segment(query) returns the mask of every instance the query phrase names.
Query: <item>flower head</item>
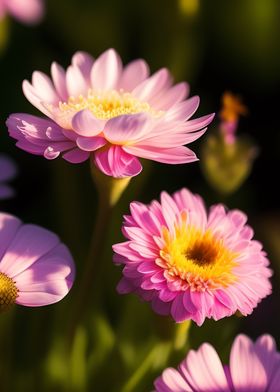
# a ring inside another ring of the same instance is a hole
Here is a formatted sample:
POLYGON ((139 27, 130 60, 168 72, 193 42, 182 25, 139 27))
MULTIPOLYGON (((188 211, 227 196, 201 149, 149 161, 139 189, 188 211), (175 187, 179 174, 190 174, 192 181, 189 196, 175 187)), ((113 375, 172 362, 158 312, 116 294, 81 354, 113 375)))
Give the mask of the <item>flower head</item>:
POLYGON ((68 293, 72 286, 75 273, 74 263, 67 247, 61 243, 58 237, 53 233, 38 226, 28 224, 24 224, 18 219, 11 215, 0 213, 0 312, 5 310, 15 303, 26 306, 36 307, 51 304, 59 301, 68 293))
POLYGON ((24 94, 30 102, 50 119, 45 119, 25 114, 12 114, 7 121, 10 135, 18 141, 17 146, 31 153, 44 156, 48 159, 54 159, 61 154, 65 160, 74 163, 79 163, 86 160, 90 157, 94 165, 107 175, 119 178, 135 176, 143 169, 138 158, 145 158, 160 162, 174 164, 191 162, 197 160, 196 155, 184 145, 192 142, 202 135, 213 118, 212 114, 193 120, 189 120, 198 108, 199 100, 197 96, 187 99, 188 87, 187 83, 172 84, 172 79, 168 70, 164 68, 150 76, 148 66, 144 60, 136 60, 123 67, 120 56, 111 48, 95 60, 88 53, 78 52, 73 56, 71 65, 65 70, 54 62, 51 68, 52 79, 39 71, 33 72, 32 83, 24 80, 23 87, 24 94))
POLYGON ((261 335, 254 344, 247 336, 241 334, 237 336, 231 349, 229 366, 223 366, 217 353, 213 347, 208 343, 204 343, 197 351, 191 350, 179 366, 177 370, 173 368, 167 368, 158 379, 154 383, 157 392, 250 392, 278 392, 280 383, 280 354, 277 350, 274 340, 270 335, 261 335))
POLYGON ((7 156, 3 154, 0 154, 0 199, 4 199, 12 197, 14 195, 14 191, 13 190, 10 186, 6 184, 6 182, 14 178, 16 174, 17 170, 15 165, 13 161, 7 156))
POLYGON ((130 206, 131 215, 124 217, 123 233, 128 241, 113 246, 115 254, 114 259, 116 263, 124 264, 123 277, 118 286, 118 291, 122 293, 135 292, 146 301, 151 301, 153 309, 160 314, 170 314, 177 323, 191 318, 200 326, 206 317, 217 320, 239 311, 244 315, 249 315, 263 297, 271 293, 270 277, 272 272, 268 267, 268 261, 260 243, 252 239, 254 230, 246 224, 246 215, 238 210, 226 211, 222 204, 212 206, 208 215, 202 200, 198 195, 194 195, 185 188, 171 196, 164 191, 161 195, 161 203, 154 201, 148 206, 134 201, 130 206))
POLYGON ((44 9, 42 0, 0 0, 0 20, 7 14, 9 14, 20 21, 24 23, 29 24, 37 23, 42 17, 44 9))
POLYGON ((245 105, 241 101, 239 97, 229 92, 224 92, 222 99, 222 109, 220 112, 221 123, 220 126, 222 134, 224 137, 225 143, 229 144, 233 144, 235 141, 235 135, 237 128, 240 115, 247 115, 248 111, 245 105))

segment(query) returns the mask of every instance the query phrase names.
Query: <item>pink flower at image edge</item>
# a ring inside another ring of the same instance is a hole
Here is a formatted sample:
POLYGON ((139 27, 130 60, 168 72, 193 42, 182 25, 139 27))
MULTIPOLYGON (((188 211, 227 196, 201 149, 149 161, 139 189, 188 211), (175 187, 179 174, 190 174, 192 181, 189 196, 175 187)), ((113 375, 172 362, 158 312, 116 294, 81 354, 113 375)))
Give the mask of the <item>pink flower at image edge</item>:
POLYGON ((232 346, 230 356, 229 366, 225 365, 223 366, 217 353, 213 347, 208 343, 204 343, 197 351, 191 350, 179 366, 178 369, 170 368, 165 369, 161 376, 154 383, 157 392, 213 392, 245 392, 249 391, 256 392, 278 392, 280 383, 280 354, 277 350, 274 340, 270 335, 263 335, 254 343, 246 336, 241 334, 236 337, 232 346))
POLYGON ((43 0, 0 0, 0 19, 4 17, 7 13, 8 14, 17 19, 23 23, 30 24, 38 23, 42 18, 44 11, 44 5, 43 0))
POLYGON ((32 76, 32 83, 23 81, 23 91, 28 100, 49 118, 43 118, 21 113, 11 115, 7 121, 10 136, 17 140, 17 147, 33 154, 42 155, 48 159, 53 159, 61 155, 66 160, 72 163, 79 163, 91 158, 92 162, 106 175, 120 178, 134 176, 143 169, 138 158, 144 158, 164 163, 177 164, 192 162, 197 160, 195 153, 184 145, 195 141, 206 131, 206 127, 213 119, 213 114, 190 120, 199 105, 199 97, 195 96, 187 99, 189 88, 186 83, 173 84, 169 71, 164 67, 151 76, 146 62, 141 59, 133 61, 124 67, 120 58, 114 49, 109 49, 94 60, 88 53, 78 52, 73 56, 71 65, 65 70, 55 62, 51 67, 51 78, 41 72, 35 71, 32 76))
POLYGON ((42 306, 54 303, 59 301, 68 293, 72 286, 75 274, 75 269, 72 257, 67 247, 61 243, 58 237, 53 233, 36 225, 24 224, 16 217, 4 213, 0 213, 0 297, 1 301, 0 310, 4 309, 15 303, 26 306, 42 306))

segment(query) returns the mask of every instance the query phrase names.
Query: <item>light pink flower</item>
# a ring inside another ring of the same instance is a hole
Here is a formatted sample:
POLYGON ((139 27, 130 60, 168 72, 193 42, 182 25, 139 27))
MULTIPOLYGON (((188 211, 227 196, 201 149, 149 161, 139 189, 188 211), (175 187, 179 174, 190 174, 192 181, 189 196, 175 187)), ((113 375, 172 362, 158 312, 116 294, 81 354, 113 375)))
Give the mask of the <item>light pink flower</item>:
POLYGON ((171 197, 165 191, 161 195, 161 203, 154 201, 149 205, 136 202, 131 203, 130 208, 131 215, 124 216, 123 233, 128 241, 114 245, 114 262, 124 264, 123 277, 118 286, 119 293, 135 292, 143 299, 151 302, 153 309, 158 313, 165 315, 170 314, 177 323, 191 318, 200 326, 206 317, 217 320, 239 311, 244 315, 250 314, 260 301, 271 292, 269 263, 260 243, 252 239, 254 230, 246 224, 247 216, 239 210, 226 211, 222 204, 212 206, 208 215, 201 197, 183 188, 171 197))
POLYGON ((0 199, 6 199, 14 196, 14 192, 12 188, 8 185, 7 186, 6 182, 14 178, 16 174, 17 170, 15 165, 13 161, 7 156, 3 154, 0 154, 0 199))
POLYGON ((231 349, 229 366, 223 366, 217 353, 213 347, 208 343, 204 343, 197 351, 191 350, 179 366, 177 370, 173 368, 167 368, 158 379, 154 383, 157 392, 266 392, 279 392, 280 378, 280 354, 277 350, 274 340, 270 335, 261 335, 254 344, 246 335, 242 335, 237 336, 231 349))
POLYGON ((189 89, 187 83, 172 84, 172 79, 168 70, 164 68, 149 77, 149 67, 144 60, 136 60, 123 67, 120 57, 113 49, 109 49, 94 60, 88 53, 78 52, 72 57, 72 65, 65 70, 54 62, 51 67, 52 79, 39 71, 33 72, 32 83, 24 80, 23 85, 24 94, 30 102, 50 119, 44 119, 26 114, 14 114, 9 117, 7 124, 11 136, 17 140, 17 146, 24 150, 37 155, 43 155, 48 159, 53 159, 62 154, 63 158, 72 163, 80 163, 91 157, 94 164, 106 175, 122 178, 136 175, 143 169, 138 158, 145 158, 164 163, 177 164, 187 163, 197 160, 196 154, 183 145, 193 142, 202 135, 213 118, 213 114, 195 119, 189 120, 198 108, 199 100, 197 96, 186 99, 189 89))
POLYGON ((44 10, 43 1, 41 0, 0 0, 0 19, 2 19, 7 13, 22 22, 27 24, 31 24, 36 23, 40 21, 43 15, 44 10))
POLYGON ((48 305, 59 301, 68 293, 72 286, 75 273, 74 263, 67 247, 61 243, 58 237, 53 233, 38 226, 28 224, 24 224, 17 218, 11 215, 0 213, 0 311, 6 310, 14 303, 32 307, 48 305))

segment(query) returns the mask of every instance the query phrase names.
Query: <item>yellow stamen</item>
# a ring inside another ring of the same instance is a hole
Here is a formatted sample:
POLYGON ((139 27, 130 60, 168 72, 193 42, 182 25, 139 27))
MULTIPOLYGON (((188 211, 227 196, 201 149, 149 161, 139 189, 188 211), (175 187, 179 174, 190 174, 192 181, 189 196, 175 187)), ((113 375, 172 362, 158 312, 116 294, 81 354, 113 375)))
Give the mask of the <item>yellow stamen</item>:
POLYGON ((215 238, 210 230, 203 232, 195 227, 184 224, 175 227, 175 235, 172 235, 167 228, 163 228, 162 235, 165 245, 160 254, 161 258, 158 263, 166 269, 166 278, 172 281, 179 280, 182 287, 189 288, 198 291, 203 291, 208 288, 226 287, 236 280, 236 278, 232 271, 233 268, 236 264, 235 259, 237 255, 225 247, 223 240, 215 238))
POLYGON ((82 95, 75 97, 71 96, 67 102, 59 102, 59 109, 63 112, 77 112, 84 109, 89 109, 97 119, 107 120, 117 116, 128 114, 133 114, 145 112, 151 114, 153 117, 157 117, 161 116, 163 112, 154 110, 147 102, 142 102, 133 97, 130 93, 122 91, 123 90, 117 91, 116 90, 105 92, 107 91, 97 91, 89 90, 86 98, 82 95))
POLYGON ((229 92, 225 92, 223 95, 222 100, 222 109, 220 112, 220 116, 223 121, 229 122, 233 122, 238 120, 240 115, 246 115, 248 111, 246 106, 242 103, 240 97, 229 92))
POLYGON ((18 295, 18 290, 13 280, 6 275, 6 274, 0 272, 0 312, 6 311, 7 310, 14 304, 16 299, 18 295))

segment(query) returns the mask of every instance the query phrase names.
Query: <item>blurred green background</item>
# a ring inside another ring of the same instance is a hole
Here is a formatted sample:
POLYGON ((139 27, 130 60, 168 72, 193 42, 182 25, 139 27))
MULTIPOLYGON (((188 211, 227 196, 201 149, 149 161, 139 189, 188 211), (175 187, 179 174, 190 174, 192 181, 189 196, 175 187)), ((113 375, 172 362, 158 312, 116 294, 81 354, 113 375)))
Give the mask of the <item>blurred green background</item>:
MULTIPOLYGON (((251 316, 244 318, 233 318, 216 322, 208 321, 200 328, 193 326, 190 335, 192 347, 196 347, 205 340, 213 343, 225 359, 234 336, 241 330, 254 337, 266 332, 270 333, 280 342, 280 292, 279 288, 280 266, 280 218, 278 181, 280 133, 278 121, 280 81, 280 26, 279 22, 280 4, 279 0, 152 0, 47 0, 44 21, 36 27, 27 27, 13 20, 1 21, 1 52, 0 56, 1 78, 1 115, 0 150, 12 156, 18 165, 19 173, 13 184, 17 194, 16 198, 1 203, 1 209, 19 216, 23 221, 36 223, 55 231, 70 248, 76 261, 78 280, 87 250, 96 211, 96 192, 91 182, 88 162, 74 166, 62 160, 48 161, 16 149, 14 140, 8 138, 5 121, 11 112, 26 112, 41 115, 24 97, 21 88, 22 79, 30 79, 33 70, 41 70, 48 74, 52 60, 66 67, 75 51, 84 49, 96 57, 109 47, 116 48, 125 63, 141 56, 147 61, 153 72, 164 65, 170 69, 176 81, 187 80, 191 86, 191 95, 199 95, 201 99, 198 115, 219 111, 221 96, 226 89, 240 95, 249 110, 249 115, 240 121, 238 133, 249 135, 260 150, 248 180, 236 192, 226 197, 215 192, 205 180, 199 163, 175 166, 147 162, 143 173, 133 180, 115 211, 108 235, 104 260, 108 265, 106 279, 103 283, 101 312, 91 315, 86 327, 81 327, 76 337, 74 350, 70 357, 64 358, 62 346, 68 318, 71 311, 71 294, 59 304, 41 309, 16 308, 12 313, 0 315, 0 369, 1 391, 103 391, 144 392, 152 389, 152 382, 165 365, 164 360, 167 350, 164 344, 158 348, 161 361, 148 371, 145 367, 145 357, 155 342, 168 340, 171 327, 164 318, 154 316, 148 305, 131 296, 121 297, 115 293, 116 283, 121 275, 121 269, 112 265, 111 243, 122 240, 120 230, 123 213, 127 212, 129 202, 136 199, 145 202, 158 197, 161 190, 172 192, 185 186, 201 194, 208 204, 223 202, 231 208, 239 208, 246 212, 259 240, 264 243, 274 270, 273 294, 261 303, 251 316), (145 378, 141 374, 141 363, 144 367, 145 378)), ((206 136, 190 146, 199 155, 206 136)), ((169 358, 168 365, 175 365, 186 353, 181 351, 177 356, 169 358)), ((219 121, 217 116, 207 133, 213 132, 219 121)), ((90 296, 94 297, 97 289, 93 287, 90 296)))

